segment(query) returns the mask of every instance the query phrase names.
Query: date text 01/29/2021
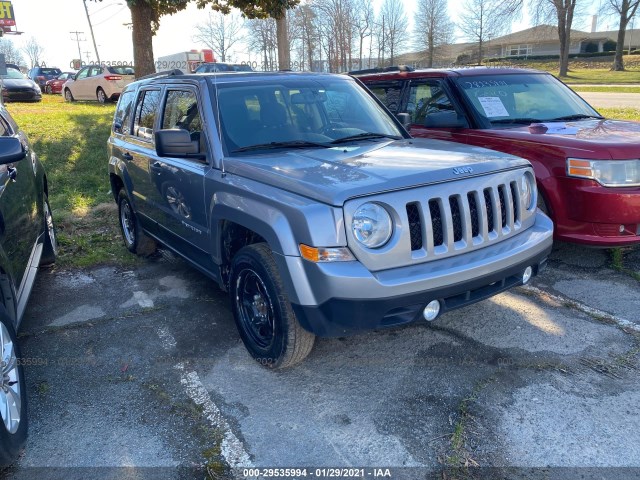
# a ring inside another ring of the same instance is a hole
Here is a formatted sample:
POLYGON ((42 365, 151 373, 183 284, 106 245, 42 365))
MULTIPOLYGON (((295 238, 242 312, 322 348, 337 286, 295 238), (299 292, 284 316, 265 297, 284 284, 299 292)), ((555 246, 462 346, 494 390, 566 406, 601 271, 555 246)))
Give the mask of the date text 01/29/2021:
POLYGON ((339 468, 325 467, 312 469, 304 468, 245 468, 238 472, 244 478, 298 478, 302 477, 321 478, 392 478, 391 468, 339 468))

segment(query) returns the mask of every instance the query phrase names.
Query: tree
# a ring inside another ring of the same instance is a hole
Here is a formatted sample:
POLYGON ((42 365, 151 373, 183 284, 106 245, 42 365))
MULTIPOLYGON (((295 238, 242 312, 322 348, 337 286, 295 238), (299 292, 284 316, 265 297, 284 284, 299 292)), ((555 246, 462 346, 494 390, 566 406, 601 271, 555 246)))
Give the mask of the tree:
POLYGON ((25 64, 24 59, 20 51, 13 43, 10 39, 6 38, 0 38, 0 54, 4 54, 6 63, 12 63, 21 66, 25 64))
POLYGON ((265 19, 252 19, 247 22, 247 28, 249 35, 249 50, 259 53, 262 59, 261 70, 272 70, 275 65, 275 58, 277 38, 276 37, 276 22, 272 17, 265 19))
MULTIPOLYGON (((375 17, 371 0, 355 0, 355 5, 354 26, 358 36, 358 54, 359 68, 363 69, 363 55, 364 43, 366 38, 371 38, 373 34, 373 29, 375 17)), ((369 64, 371 59, 369 57, 369 64)))
POLYGON ((40 64, 40 60, 44 52, 44 47, 42 47, 35 38, 36 37, 30 36, 22 50, 25 52, 25 53, 29 59, 31 69, 35 66, 40 64))
MULTIPOLYGON (((571 30, 576 10, 577 0, 542 0, 535 3, 535 12, 534 16, 537 24, 555 18, 557 22, 560 47, 559 70, 559 76, 563 77, 567 76, 568 70, 571 30)), ((534 5, 532 0, 530 6, 534 5)))
POLYGON ((437 47, 447 44, 452 43, 455 24, 451 20, 447 12, 447 0, 418 0, 418 12, 415 21, 415 37, 417 39, 418 48, 426 48, 427 52, 427 67, 433 67, 435 52, 437 47))
POLYGON ((291 20, 290 25, 293 32, 293 38, 299 42, 300 48, 300 52, 301 68, 304 69, 308 64, 308 70, 313 71, 318 37, 316 22, 317 18, 314 9, 308 4, 304 4, 299 6, 291 11, 291 20))
POLYGON ((631 19, 635 16, 640 4, 640 0, 608 0, 607 10, 612 14, 614 14, 619 17, 619 28, 617 38, 617 42, 613 64, 611 69, 615 71, 624 71, 623 52, 626 29, 631 19))
POLYGON ((193 38, 196 41, 205 45, 216 53, 221 62, 226 62, 229 50, 242 38, 243 22, 241 18, 234 14, 225 15, 218 12, 209 12, 206 22, 195 25, 196 33, 193 38))
POLYGON ((406 44, 407 38, 408 20, 401 0, 384 0, 381 11, 383 30, 383 36, 384 50, 389 52, 390 65, 394 64, 396 53, 406 44))
POLYGON ((499 0, 466 0, 463 8, 464 14, 462 14, 458 26, 465 36, 470 40, 477 44, 477 62, 480 64, 484 55, 485 43, 490 39, 500 35, 509 27, 511 22, 509 17, 516 14, 517 10, 512 12, 508 9, 508 5, 504 2, 499 0))

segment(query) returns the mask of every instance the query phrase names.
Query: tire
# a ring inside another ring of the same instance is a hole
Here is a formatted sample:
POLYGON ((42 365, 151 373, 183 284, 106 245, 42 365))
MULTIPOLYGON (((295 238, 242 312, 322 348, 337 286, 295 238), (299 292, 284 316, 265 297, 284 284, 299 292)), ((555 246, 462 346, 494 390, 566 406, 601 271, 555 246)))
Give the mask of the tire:
POLYGON ((239 333, 245 346, 254 359, 264 366, 273 369, 285 368, 297 364, 307 357, 314 345, 315 336, 302 328, 296 318, 286 293, 271 251, 264 242, 243 247, 237 252, 232 261, 230 279, 230 293, 233 313, 239 333))
POLYGON ((96 96, 99 103, 104 104, 108 103, 108 99, 103 89, 102 88, 98 88, 96 92, 96 96))
POLYGON ((21 358, 14 327, 4 307, 0 304, 0 356, 2 363, 0 367, 2 371, 0 378, 0 466, 6 466, 12 463, 19 453, 26 440, 28 427, 25 383, 22 363, 17 360, 21 358))
POLYGON ((45 236, 43 246, 43 250, 40 262, 40 266, 47 266, 55 263, 58 252, 57 236, 50 207, 47 196, 44 194, 44 222, 45 236))
POLYGON ((65 89, 64 94, 65 101, 70 102, 76 101, 75 100, 69 88, 65 89))
POLYGON ((53 94, 52 87, 49 85, 48 84, 45 88, 45 93, 48 94, 53 94))
POLYGON ((143 256, 147 256, 153 254, 156 250, 156 244, 154 240, 150 238, 142 232, 130 201, 124 189, 120 189, 118 196, 118 214, 121 231, 126 248, 131 252, 143 256))
POLYGON ((538 190, 537 207, 537 208, 541 210, 544 213, 551 218, 550 212, 546 202, 541 192, 539 191, 538 190))

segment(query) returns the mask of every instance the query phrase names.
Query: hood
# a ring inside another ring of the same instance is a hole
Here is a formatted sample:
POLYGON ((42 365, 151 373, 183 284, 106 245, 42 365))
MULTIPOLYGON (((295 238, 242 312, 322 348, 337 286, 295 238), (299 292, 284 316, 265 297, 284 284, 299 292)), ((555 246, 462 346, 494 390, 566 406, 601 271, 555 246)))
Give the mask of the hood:
POLYGON ((461 178, 486 174, 491 172, 529 166, 529 162, 514 156, 477 147, 436 140, 417 139, 395 141, 373 142, 362 141, 353 145, 341 145, 326 149, 320 148, 283 150, 276 150, 268 153, 224 158, 226 172, 246 177, 331 205, 340 206, 349 198, 449 181, 461 178))
POLYGON ((18 88, 30 88, 35 89, 36 85, 32 80, 28 79, 3 79, 3 84, 7 89, 18 88))
POLYGON ((604 149, 608 150, 611 158, 618 159, 636 158, 640 156, 638 152, 640 145, 640 122, 617 120, 603 120, 591 119, 577 121, 565 122, 564 125, 571 134, 555 133, 548 132, 543 134, 530 133, 528 126, 505 129, 493 129, 495 136, 531 141, 539 144, 566 147, 595 152, 604 149))

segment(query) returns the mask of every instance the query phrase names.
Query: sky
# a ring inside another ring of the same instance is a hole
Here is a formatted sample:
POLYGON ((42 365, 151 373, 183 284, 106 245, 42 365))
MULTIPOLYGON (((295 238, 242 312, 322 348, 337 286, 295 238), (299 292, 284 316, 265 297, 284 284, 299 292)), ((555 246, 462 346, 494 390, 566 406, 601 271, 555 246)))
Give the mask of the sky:
MULTIPOLYGON (((49 66, 55 66, 68 71, 72 60, 79 57, 77 37, 83 61, 96 60, 83 0, 62 0, 55 3, 55 8, 46 0, 12 0, 18 30, 24 32, 22 35, 5 35, 21 48, 32 35, 45 49, 42 60, 49 66), (69 32, 84 32, 77 35, 69 32)), ((130 22, 130 14, 124 0, 105 0, 98 2, 89 0, 86 4, 93 28, 100 59, 104 62, 133 62, 133 53, 131 43, 131 31, 126 24, 130 22)), ((161 17, 161 26, 153 42, 155 58, 179 52, 205 48, 192 40, 195 25, 202 22, 206 13, 193 5, 173 16, 161 17)), ((586 30, 590 28, 590 15, 596 12, 598 3, 604 0, 586 0, 590 5, 586 10, 587 16, 573 28, 586 30)), ((236 62, 256 60, 255 55, 248 53, 246 48, 240 47, 236 52, 232 52, 232 61, 236 62)), ((449 12, 454 22, 459 18, 463 2, 454 0, 449 2, 449 12)), ((410 20, 415 13, 415 0, 403 0, 406 12, 410 20)), ((531 26, 526 15, 511 31, 517 31, 531 26)), ((597 29, 604 30, 611 21, 602 21, 597 29)), ((374 4, 381 4, 382 0, 374 0, 374 4)), ((612 23, 608 29, 616 29, 612 23)), ((28 57, 23 55, 27 62, 28 57)))

